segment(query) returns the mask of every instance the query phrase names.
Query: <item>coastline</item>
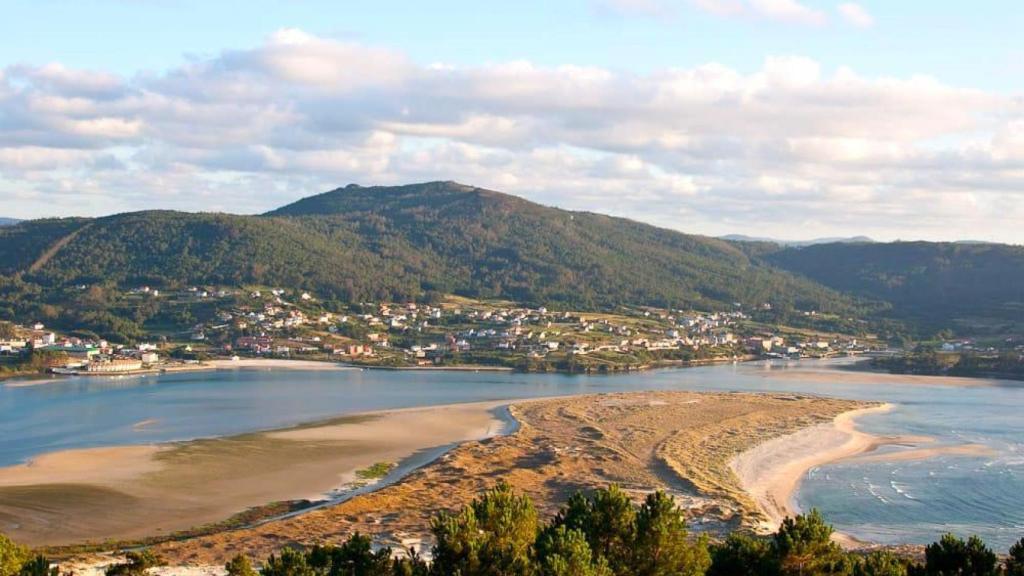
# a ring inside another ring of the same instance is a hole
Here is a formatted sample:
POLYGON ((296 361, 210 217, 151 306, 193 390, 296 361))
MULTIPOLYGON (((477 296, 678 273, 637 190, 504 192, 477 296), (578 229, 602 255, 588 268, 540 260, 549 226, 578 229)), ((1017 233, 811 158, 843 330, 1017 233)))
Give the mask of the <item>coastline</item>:
MULTIPOLYGON (((426 366, 387 366, 336 361, 275 358, 258 358, 244 357, 237 360, 222 358, 204 361, 196 365, 151 368, 115 373, 100 373, 78 372, 64 374, 28 372, 4 375, 0 375, 0 385, 12 388, 33 386, 63 381, 67 378, 78 376, 93 378, 133 377, 195 371, 226 370, 271 370, 275 369, 305 371, 354 370, 467 372, 498 372, 507 373, 520 371, 513 367, 482 364, 426 366)), ((751 355, 740 358, 720 358, 686 361, 665 360, 638 366, 628 366, 613 372, 640 372, 665 369, 678 369, 739 362, 749 362, 759 360, 751 355)), ((583 371, 553 370, 554 373, 581 375, 602 374, 597 371, 583 371)), ((531 370, 524 373, 536 373, 531 370)))
POLYGON ((923 440, 919 438, 890 438, 877 436, 860 431, 856 427, 856 418, 866 415, 891 411, 894 405, 886 404, 844 412, 835 417, 832 422, 809 427, 792 434, 769 440, 742 453, 731 461, 730 466, 746 492, 752 497, 768 518, 758 526, 759 531, 775 531, 785 517, 799 514, 800 510, 794 501, 796 491, 807 472, 815 467, 864 454, 884 445, 923 440))
POLYGON ((772 371, 771 376, 777 378, 786 378, 796 380, 815 381, 826 373, 831 382, 866 386, 891 385, 938 386, 964 388, 1000 386, 1010 386, 1019 387, 1024 385, 1021 381, 981 377, 953 376, 941 375, 898 374, 863 367, 870 362, 863 359, 853 362, 828 366, 817 366, 805 371, 772 371))
POLYGON ((159 539, 218 523, 272 503, 308 501, 302 511, 333 504, 399 479, 464 442, 489 438, 515 428, 510 424, 506 401, 481 402, 359 413, 282 429, 232 436, 153 445, 134 445, 62 451, 41 455, 23 464, 0 468, 0 530, 28 545, 57 546, 117 540, 159 539), (366 478, 357 473, 382 462, 392 467, 383 478, 366 478))

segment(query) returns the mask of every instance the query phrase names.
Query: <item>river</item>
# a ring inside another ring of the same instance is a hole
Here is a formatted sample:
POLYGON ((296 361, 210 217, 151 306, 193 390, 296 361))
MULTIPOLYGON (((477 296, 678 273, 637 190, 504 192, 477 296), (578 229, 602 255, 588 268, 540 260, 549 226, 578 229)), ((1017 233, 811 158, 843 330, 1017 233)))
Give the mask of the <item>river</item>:
POLYGON ((11 465, 48 452, 77 448, 159 442, 227 435, 286 426, 353 412, 476 401, 634 390, 790 391, 895 403, 893 412, 861 418, 860 429, 877 434, 931 436, 937 445, 982 444, 993 452, 983 456, 944 455, 922 460, 836 463, 810 471, 796 496, 801 509, 816 507, 839 529, 857 538, 884 543, 928 543, 946 531, 980 535, 1000 551, 1024 535, 1024 388, 1018 383, 988 379, 975 386, 943 385, 941 380, 896 377, 839 369, 847 360, 759 362, 601 376, 483 372, 351 370, 323 371, 263 370, 227 370, 122 378, 77 377, 32 386, 0 385, 0 465, 11 465))

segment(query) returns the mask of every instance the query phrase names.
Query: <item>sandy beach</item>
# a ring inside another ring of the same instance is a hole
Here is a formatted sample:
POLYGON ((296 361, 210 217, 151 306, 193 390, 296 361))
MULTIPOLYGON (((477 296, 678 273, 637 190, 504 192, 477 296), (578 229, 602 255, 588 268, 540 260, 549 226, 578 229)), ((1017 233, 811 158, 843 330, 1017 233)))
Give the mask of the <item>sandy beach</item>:
POLYGON ((344 364, 339 362, 283 359, 261 358, 241 358, 237 360, 225 359, 211 360, 204 363, 216 369, 283 369, 313 371, 332 370, 359 370, 360 368, 344 364))
POLYGON ((702 528, 723 531, 762 517, 756 503, 744 492, 728 463, 737 455, 767 440, 789 434, 806 427, 831 422, 838 414, 870 405, 862 402, 792 394, 699 393, 693 392, 633 392, 517 401, 508 408, 520 423, 517 433, 463 444, 393 484, 335 505, 255 526, 157 546, 155 550, 176 564, 205 565, 218 564, 243 551, 258 560, 284 546, 339 542, 355 531, 371 535, 379 545, 430 547, 430 521, 438 511, 458 508, 500 480, 531 496, 542 514, 554 514, 574 491, 618 485, 639 500, 654 490, 667 490, 702 528))
POLYGON ((928 386, 977 387, 994 386, 1024 386, 1023 382, 976 377, 941 376, 933 375, 895 374, 856 366, 867 361, 861 360, 855 363, 823 367, 804 364, 795 369, 766 369, 763 374, 775 378, 782 378, 819 383, 828 383, 862 385, 905 385, 928 386))
POLYGON ((25 464, 0 469, 0 531, 27 545, 57 545, 159 536, 223 520, 251 508, 273 502, 306 499, 315 500, 356 480, 356 472, 381 462, 395 464, 413 456, 501 433, 508 421, 501 402, 478 403, 360 414, 283 430, 169 444, 76 450, 43 455, 25 464))
POLYGON ((856 430, 855 419, 865 414, 889 411, 893 406, 887 404, 844 412, 837 416, 832 422, 809 427, 792 434, 772 439, 742 453, 730 463, 743 488, 754 498, 767 517, 758 528, 765 532, 774 531, 786 516, 792 516, 800 512, 793 501, 794 492, 807 471, 817 466, 867 452, 876 448, 887 440, 856 430))
MULTIPOLYGON (((903 461, 921 460, 941 455, 974 456, 992 454, 991 447, 975 444, 931 446, 935 439, 919 436, 876 436, 857 430, 856 419, 867 414, 889 411, 893 406, 887 405, 854 410, 840 414, 831 423, 821 424, 770 440, 742 453, 730 463, 743 488, 753 497, 767 518, 756 528, 763 532, 774 531, 786 516, 792 516, 801 512, 794 501, 795 492, 808 471, 818 466, 843 460, 860 462, 903 461), (892 447, 884 452, 875 452, 882 447, 892 447)), ((860 544, 847 536, 838 533, 836 541, 849 546, 860 544)))

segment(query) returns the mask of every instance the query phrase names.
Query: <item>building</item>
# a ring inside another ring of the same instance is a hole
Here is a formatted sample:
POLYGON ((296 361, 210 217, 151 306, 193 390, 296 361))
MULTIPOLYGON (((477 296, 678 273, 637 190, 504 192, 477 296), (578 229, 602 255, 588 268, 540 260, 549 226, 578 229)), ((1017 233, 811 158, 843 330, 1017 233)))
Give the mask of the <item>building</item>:
POLYGON ((92 373, 116 373, 133 371, 142 369, 142 361, 135 359, 110 359, 110 360, 90 362, 86 367, 86 371, 92 373))
POLYGON ((155 352, 149 351, 140 353, 140 359, 142 363, 149 364, 156 364, 159 360, 159 355, 155 352))

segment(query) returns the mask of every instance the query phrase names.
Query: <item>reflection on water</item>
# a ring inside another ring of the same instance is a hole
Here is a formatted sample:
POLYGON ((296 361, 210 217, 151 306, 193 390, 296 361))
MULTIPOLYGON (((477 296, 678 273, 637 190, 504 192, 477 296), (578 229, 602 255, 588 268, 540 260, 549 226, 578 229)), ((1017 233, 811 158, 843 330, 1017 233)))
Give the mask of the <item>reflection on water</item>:
POLYGON ((299 372, 256 370, 205 372, 117 379, 79 378, 29 387, 0 386, 0 465, 9 465, 49 451, 94 446, 169 441, 279 427, 359 411, 484 400, 650 389, 788 391, 887 401, 898 405, 892 413, 867 416, 860 421, 862 429, 879 434, 933 436, 939 444, 982 444, 995 449, 995 456, 942 456, 924 461, 845 463, 820 467, 809 475, 797 497, 801 508, 817 507, 840 529, 861 538, 886 542, 929 542, 943 532, 978 533, 1003 550, 1024 533, 1024 388, 1004 381, 995 386, 961 387, 903 383, 899 378, 833 369, 840 361, 804 362, 754 363, 604 376, 422 371, 405 372, 352 370, 299 372))

